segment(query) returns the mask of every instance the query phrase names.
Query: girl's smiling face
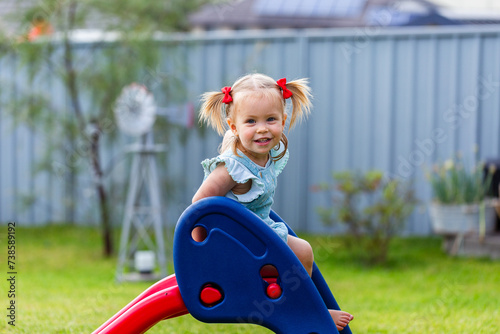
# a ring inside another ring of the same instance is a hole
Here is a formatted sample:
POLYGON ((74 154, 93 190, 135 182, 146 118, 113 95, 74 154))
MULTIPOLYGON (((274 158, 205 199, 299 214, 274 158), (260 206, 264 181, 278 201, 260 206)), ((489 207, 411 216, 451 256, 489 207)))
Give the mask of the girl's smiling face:
POLYGON ((271 97, 258 94, 252 94, 243 98, 235 105, 235 109, 230 117, 226 118, 231 130, 239 139, 239 149, 249 158, 260 166, 265 166, 269 158, 269 151, 280 143, 286 120, 286 115, 281 101, 271 97))

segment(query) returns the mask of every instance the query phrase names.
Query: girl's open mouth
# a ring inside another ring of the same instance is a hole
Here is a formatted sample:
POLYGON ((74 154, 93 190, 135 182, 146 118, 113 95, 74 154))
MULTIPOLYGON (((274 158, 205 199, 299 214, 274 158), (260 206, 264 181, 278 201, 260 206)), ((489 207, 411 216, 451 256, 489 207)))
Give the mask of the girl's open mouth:
POLYGON ((272 140, 269 138, 265 138, 261 139, 255 140, 255 144, 256 143, 259 145, 266 145, 272 140))

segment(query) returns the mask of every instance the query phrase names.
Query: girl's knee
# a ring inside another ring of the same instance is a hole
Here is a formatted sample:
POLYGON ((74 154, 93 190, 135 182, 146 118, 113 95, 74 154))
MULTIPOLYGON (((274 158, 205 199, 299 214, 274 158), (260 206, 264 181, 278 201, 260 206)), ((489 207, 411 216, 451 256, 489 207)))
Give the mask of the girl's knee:
POLYGON ((303 256, 304 262, 308 264, 312 269, 312 267, 314 260, 314 256, 312 246, 307 241, 303 240, 303 256))
POLYGON ((309 274, 311 274, 313 265, 314 259, 313 251, 311 245, 305 240, 298 238, 292 237, 289 241, 289 245, 292 250, 298 258, 309 274))

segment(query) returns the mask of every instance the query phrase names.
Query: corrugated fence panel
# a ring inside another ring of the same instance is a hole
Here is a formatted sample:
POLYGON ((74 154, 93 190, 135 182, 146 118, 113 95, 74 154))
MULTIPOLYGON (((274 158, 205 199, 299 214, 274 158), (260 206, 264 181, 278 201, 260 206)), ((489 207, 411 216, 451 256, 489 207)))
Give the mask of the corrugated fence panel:
MULTIPOLYGON (((1 193, 0 202, 0 213, 2 216, 2 221, 7 220, 15 220, 17 217, 14 198, 18 195, 15 191, 15 177, 17 169, 15 157, 16 145, 16 135, 14 123, 10 117, 4 112, 0 112, 1 129, 1 148, 0 161, 1 165, 0 180, 0 189, 1 193)), ((3 83, 15 76, 15 60, 11 57, 3 57, 0 61, 0 78, 3 83)), ((2 85, 1 98, 3 103, 7 103, 8 99, 14 94, 12 85, 2 85)))
MULTIPOLYGON (((290 156, 287 166, 283 173, 283 178, 280 177, 279 186, 284 185, 282 192, 277 194, 283 197, 284 200, 277 201, 275 209, 285 221, 289 222, 295 229, 305 229, 315 223, 310 220, 309 210, 311 201, 310 194, 308 188, 311 184, 310 180, 311 172, 310 166, 317 149, 310 147, 312 141, 309 136, 309 121, 298 124, 287 133, 289 138, 290 156), (294 166, 289 171, 288 166, 294 166)), ((284 57, 286 66, 280 68, 280 75, 274 78, 278 79, 284 77, 288 80, 300 78, 310 78, 313 66, 311 47, 315 41, 305 38, 299 34, 293 46, 291 44, 284 57)), ((292 107, 288 100, 288 108, 292 107)), ((324 64, 316 64, 321 66, 324 64)))
MULTIPOLYGON (((413 74, 412 93, 413 102, 411 105, 411 112, 406 116, 410 118, 410 124, 411 132, 409 136, 411 153, 405 156, 405 161, 409 162, 411 169, 411 176, 416 196, 423 199, 428 188, 423 169, 431 160, 430 151, 427 144, 431 135, 433 110, 432 107, 433 93, 428 91, 432 89, 433 71, 433 52, 434 44, 426 37, 413 38, 414 56, 412 67, 413 74)), ((427 227, 420 222, 425 221, 426 212, 422 212, 417 210, 412 217, 412 221, 410 233, 422 233, 427 227)))
POLYGON ((458 65, 459 57, 458 52, 459 42, 457 36, 453 36, 449 39, 441 38, 438 63, 438 68, 443 69, 439 72, 437 89, 438 107, 435 114, 438 118, 438 129, 443 129, 443 139, 439 146, 437 161, 447 159, 456 151, 456 131, 458 119, 454 113, 456 108, 456 102, 458 99, 458 65))
POLYGON ((392 145, 394 141, 392 137, 394 119, 392 105, 392 96, 393 92, 392 81, 394 77, 393 56, 393 51, 395 43, 393 39, 384 39, 373 43, 373 52, 370 66, 372 74, 370 78, 370 87, 371 93, 369 99, 369 109, 367 117, 368 129, 371 138, 368 142, 362 143, 370 150, 367 153, 370 159, 369 164, 370 169, 374 168, 385 171, 390 170, 390 164, 392 145))
MULTIPOLYGON (((73 144, 68 142, 61 144, 59 137, 60 133, 56 133, 56 136, 49 136, 52 145, 56 145, 64 150, 59 149, 54 153, 53 160, 55 169, 54 172, 55 176, 52 180, 52 200, 51 204, 53 213, 53 221, 58 222, 68 222, 73 216, 70 209, 73 201, 85 201, 85 199, 77 198, 79 199, 72 198, 73 193, 71 188, 74 170, 78 165, 79 157, 74 150, 73 144)), ((54 106, 54 112, 63 120, 73 116, 68 109, 68 99, 66 89, 60 78, 54 76, 51 78, 52 86, 52 92, 51 96, 54 100, 52 102, 54 106)), ((54 55, 54 63, 60 56, 63 50, 58 50, 58 54, 54 55)), ((95 208, 97 208, 97 203, 95 203, 95 208)), ((80 219, 82 217, 73 217, 80 219)))
MULTIPOLYGON (((322 40, 315 40, 310 46, 310 61, 311 65, 308 75, 311 81, 311 87, 314 94, 314 108, 310 117, 307 121, 307 128, 315 131, 309 131, 308 142, 308 162, 309 166, 307 171, 308 175, 300 175, 300 178, 307 177, 309 186, 319 184, 323 182, 331 180, 331 167, 329 163, 333 154, 329 137, 331 130, 331 120, 332 118, 331 101, 332 86, 325 76, 325 73, 331 73, 332 69, 332 64, 329 59, 331 57, 330 52, 330 44, 322 40)), ((300 193, 302 198, 308 197, 308 207, 307 224, 312 225, 316 223, 308 219, 314 214, 315 206, 319 205, 324 206, 331 204, 327 197, 323 193, 313 192, 304 193, 301 189, 297 189, 300 193)), ((295 155, 298 153, 295 146, 291 146, 291 151, 295 155)))
POLYGON ((343 41, 338 39, 334 39, 330 46, 331 60, 331 71, 327 79, 331 80, 331 84, 326 83, 330 87, 327 97, 330 96, 331 111, 330 109, 331 116, 330 131, 326 140, 330 143, 332 149, 331 160, 327 163, 335 170, 345 170, 349 168, 350 147, 349 140, 349 130, 351 126, 351 121, 350 112, 352 104, 351 94, 352 80, 350 73, 350 67, 346 58, 340 46, 343 41))
MULTIPOLYGON (((314 97, 314 109, 307 122, 300 124, 288 134, 291 156, 287 167, 280 177, 274 208, 294 228, 316 232, 339 231, 323 226, 316 213, 317 207, 331 204, 327 194, 311 191, 312 186, 331 181, 332 171, 380 169, 389 175, 413 182, 418 198, 425 204, 430 200, 431 190, 425 178, 425 168, 431 168, 433 163, 447 159, 459 151, 469 160, 474 158, 476 145, 480 159, 500 156, 500 26, 486 27, 453 27, 382 29, 365 32, 345 29, 321 30, 183 34, 167 37, 160 48, 162 57, 159 73, 173 76, 185 84, 185 97, 171 96, 155 90, 159 102, 168 104, 188 99, 199 109, 199 96, 205 91, 217 91, 247 72, 263 72, 275 78, 309 78, 314 97)), ((44 224, 48 222, 72 220, 83 223, 94 223, 98 220, 96 199, 89 175, 75 175, 71 173, 73 167, 87 168, 84 161, 73 161, 70 154, 76 149, 68 143, 66 152, 60 152, 54 162, 60 165, 60 173, 31 173, 36 163, 43 156, 45 148, 58 140, 49 134, 36 133, 24 126, 14 128, 12 120, 3 111, 0 115, 1 154, 0 159, 0 221, 18 220, 26 224, 44 224), (22 199, 30 199, 30 195, 36 200, 25 211, 21 210, 22 199)), ((192 197, 203 179, 202 160, 216 155, 222 138, 211 129, 201 129, 197 123, 191 130, 170 132, 167 153, 159 156, 164 212, 168 224, 173 225, 192 197)), ((0 76, 2 83, 2 100, 10 99, 19 87, 29 84, 16 59, 5 57, 0 60, 0 76)), ((49 95, 61 117, 70 117, 67 94, 58 78, 43 78, 35 84, 37 90, 49 95)), ((129 173, 130 157, 122 158, 107 185, 113 184, 111 198, 122 212, 129 173)), ((410 219, 405 232, 409 234, 425 234, 431 232, 427 213, 423 205, 410 219)), ((107 161, 119 154, 128 140, 123 138, 103 148, 103 156, 107 161)), ((82 54, 88 58, 97 57, 99 46, 88 44, 80 46, 82 54)), ((124 217, 121 212, 115 212, 114 220, 119 224, 124 217)))
POLYGON ((494 36, 486 36, 482 42, 482 48, 480 52, 481 58, 480 57, 481 71, 477 82, 478 88, 478 101, 480 109, 478 126, 479 132, 479 143, 491 142, 485 146, 480 147, 481 155, 485 157, 496 157, 500 151, 500 141, 491 140, 491 138, 497 138, 500 126, 500 96, 498 92, 500 85, 500 62, 490 55, 500 55, 500 35, 494 36))
MULTIPOLYGON (((39 225, 43 224, 50 219, 50 211, 47 206, 51 203, 50 196, 50 190, 51 174, 47 171, 37 171, 36 177, 31 178, 33 183, 34 183, 32 191, 28 194, 33 198, 33 203, 30 208, 31 212, 31 216, 29 222, 35 225, 39 225)), ((35 131, 32 134, 33 146, 33 159, 32 166, 33 173, 37 169, 38 165, 43 161, 48 148, 49 141, 46 140, 46 136, 41 130, 35 131)), ((30 88, 39 94, 48 96, 50 87, 46 84, 48 79, 44 76, 49 71, 42 71, 41 75, 36 78, 35 79, 30 88)), ((34 175, 31 173, 25 176, 34 175)))
POLYGON ((458 114, 461 118, 456 137, 457 141, 456 148, 463 150, 462 154, 466 160, 471 160, 474 156, 474 145, 478 145, 477 138, 478 107, 477 92, 477 83, 479 75, 479 71, 480 63, 478 58, 480 38, 468 36, 460 39, 459 52, 459 62, 458 95, 459 99, 456 101, 458 114))
POLYGON ((414 39, 408 38, 403 38, 395 41, 395 46, 393 51, 394 59, 392 66, 393 72, 393 76, 390 89, 392 98, 391 100, 392 118, 393 125, 392 130, 392 143, 391 170, 393 173, 402 177, 408 177, 413 172, 413 168, 407 163, 408 157, 408 153, 412 148, 412 139, 413 135, 412 130, 414 110, 414 97, 415 73, 416 71, 414 63, 415 51, 415 43, 414 39))

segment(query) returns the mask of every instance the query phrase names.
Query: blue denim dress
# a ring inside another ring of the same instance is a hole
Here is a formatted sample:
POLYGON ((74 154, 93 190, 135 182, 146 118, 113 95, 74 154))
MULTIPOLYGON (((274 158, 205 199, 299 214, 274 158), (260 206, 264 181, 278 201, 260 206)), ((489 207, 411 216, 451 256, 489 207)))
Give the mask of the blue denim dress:
MULTIPOLYGON (((239 202, 256 214, 279 235, 286 244, 287 240, 288 232, 286 225, 282 222, 275 222, 269 217, 277 183, 277 176, 281 173, 287 162, 289 157, 289 152, 287 151, 284 157, 277 161, 269 159, 265 167, 259 166, 238 150, 239 158, 230 149, 215 158, 203 160, 202 164, 205 174, 205 180, 218 164, 224 162, 229 174, 236 183, 244 183, 252 179, 251 189, 247 193, 238 195, 230 191, 224 196, 239 202)), ((270 153, 272 158, 279 155, 281 150, 272 149, 270 153)))

